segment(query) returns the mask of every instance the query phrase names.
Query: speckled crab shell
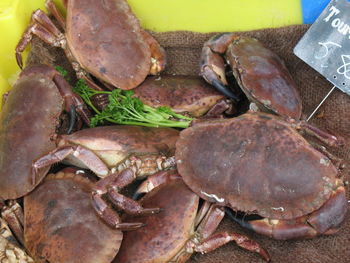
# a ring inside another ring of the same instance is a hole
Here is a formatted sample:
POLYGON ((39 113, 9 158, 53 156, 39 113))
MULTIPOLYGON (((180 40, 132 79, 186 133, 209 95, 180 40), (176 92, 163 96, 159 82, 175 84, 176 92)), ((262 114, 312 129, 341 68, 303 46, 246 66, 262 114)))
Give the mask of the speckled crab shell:
POLYGON ((122 89, 132 89, 142 82, 150 72, 151 64, 151 49, 144 36, 138 20, 125 0, 106 0, 102 1, 90 0, 70 0, 67 6, 67 42, 73 55, 82 67, 98 78, 104 81, 122 89))
POLYGON ((337 169, 328 158, 316 150, 287 123, 272 115, 261 113, 248 113, 235 118, 201 123, 182 131, 176 145, 176 156, 178 170, 186 184, 196 193, 204 199, 248 213, 253 213, 272 219, 292 219, 309 213, 321 207, 324 202, 329 199, 332 191, 336 186, 337 169))
POLYGON ((134 96, 139 98, 145 104, 153 107, 166 106, 170 107, 174 111, 178 113, 188 113, 195 118, 203 115, 217 103, 226 98, 202 79, 198 77, 184 76, 173 76, 167 75, 159 77, 148 77, 143 83, 133 90, 136 94, 134 96))
POLYGON ((44 65, 38 65, 24 70, 12 89, 0 114, 0 196, 4 199, 15 199, 24 195, 33 190, 38 183, 42 180, 48 171, 49 167, 40 170, 36 177, 36 183, 32 183, 32 161, 56 147, 52 137, 56 132, 56 127, 59 121, 59 117, 64 108, 64 101, 53 79, 53 75, 54 69, 44 65))
POLYGON ((284 63, 279 56, 267 48, 260 42, 254 38, 239 36, 233 42, 226 51, 225 56, 231 67, 234 75, 239 85, 250 101, 255 102, 259 107, 283 116, 287 116, 296 119, 300 119, 302 112, 302 105, 300 96, 296 85, 292 77, 284 63))
POLYGON ((52 262, 91 262, 97 263, 111 262, 119 250, 123 236, 122 231, 110 228, 96 214, 91 204, 91 192, 93 183, 75 170, 69 168, 55 174, 48 175, 43 183, 39 185, 36 189, 24 198, 25 226, 24 225, 25 246, 37 262, 45 262, 45 260, 52 262))

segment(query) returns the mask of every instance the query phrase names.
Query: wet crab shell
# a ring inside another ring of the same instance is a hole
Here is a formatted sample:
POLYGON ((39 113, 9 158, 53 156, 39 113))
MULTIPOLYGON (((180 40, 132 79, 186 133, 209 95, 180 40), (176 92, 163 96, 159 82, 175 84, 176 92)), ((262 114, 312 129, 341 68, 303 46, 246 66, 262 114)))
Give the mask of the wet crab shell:
POLYGON ((170 107, 174 112, 181 113, 188 112, 191 116, 198 117, 204 114, 219 101, 224 99, 224 96, 222 95, 202 79, 197 77, 183 76, 163 76, 159 77, 148 77, 143 83, 133 90, 135 93, 135 97, 138 97, 145 104, 153 107, 166 106, 170 107))
POLYGON ((38 66, 24 70, 8 96, 0 115, 0 196, 4 199, 15 199, 24 195, 31 191, 41 180, 46 174, 49 168, 42 169, 37 175, 36 180, 36 184, 32 184, 31 171, 31 167, 33 160, 55 148, 55 143, 51 138, 56 132, 56 127, 59 121, 59 117, 63 109, 64 102, 55 84, 52 79, 40 71, 46 71, 52 69, 45 66, 38 66))
POLYGON ((25 239, 25 246, 37 262, 45 262, 45 260, 52 262, 111 262, 117 253, 122 240, 123 235, 121 231, 113 229, 102 222, 95 212, 91 204, 91 196, 92 182, 80 174, 63 172, 60 172, 55 175, 48 175, 44 182, 40 185, 31 193, 24 198, 25 225, 24 231, 25 239))
POLYGON ((327 157, 317 151, 287 123, 272 115, 266 114, 252 114, 248 113, 237 118, 200 123, 181 132, 176 145, 176 155, 178 169, 186 184, 196 193, 204 199, 248 213, 255 213, 271 219, 292 219, 309 213, 321 207, 324 202, 329 199, 331 193, 336 187, 337 170, 327 157))
POLYGON ((283 116, 288 116, 296 119, 300 119, 302 112, 302 105, 300 96, 296 85, 285 64, 275 53, 268 49, 256 39, 247 37, 239 36, 233 42, 226 51, 225 56, 233 70, 233 73, 239 85, 250 101, 255 102, 259 107, 283 116))
POLYGON ((127 1, 113 0, 102 1, 88 0, 74 0, 68 1, 67 10, 67 41, 73 55, 80 65, 95 76, 106 82, 123 89, 130 89, 135 87, 143 81, 149 73, 151 65, 151 51, 149 46, 142 35, 139 22, 128 5, 127 1))

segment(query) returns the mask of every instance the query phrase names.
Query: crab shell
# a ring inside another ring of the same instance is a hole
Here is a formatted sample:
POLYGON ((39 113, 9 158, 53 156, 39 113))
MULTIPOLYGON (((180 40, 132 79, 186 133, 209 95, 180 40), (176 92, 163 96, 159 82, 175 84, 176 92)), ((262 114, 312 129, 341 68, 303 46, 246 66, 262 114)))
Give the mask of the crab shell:
MULTIPOLYGON (((169 128, 153 128, 137 126, 121 125, 115 125, 113 126, 103 126, 81 130, 70 135, 64 135, 59 139, 58 146, 69 145, 81 145, 91 150, 110 168, 112 168, 127 158, 133 155, 143 155, 152 154, 157 155, 162 154, 170 157, 175 152, 175 144, 179 134, 179 131, 169 128)), ((82 168, 86 168, 84 164, 77 162, 76 158, 67 158, 68 162, 82 168)))
POLYGON ((247 113, 236 118, 200 123, 181 132, 176 145, 176 156, 178 170, 186 184, 196 193, 206 200, 215 202, 223 206, 228 206, 236 210, 252 213, 271 219, 292 219, 308 214, 321 207, 330 197, 332 191, 336 189, 337 169, 328 158, 316 150, 287 123, 272 115, 260 113, 256 114, 247 113))
POLYGON ((41 180, 46 174, 50 167, 38 171, 35 184, 32 183, 31 167, 33 160, 55 148, 55 143, 51 138, 56 132, 56 126, 58 125, 60 116, 64 106, 64 101, 57 88, 50 74, 55 69, 42 65, 25 69, 9 94, 0 114, 0 151, 1 155, 0 162, 0 197, 4 199, 15 199, 24 195, 31 191, 41 180))
POLYGON ((217 103, 225 98, 225 97, 218 92, 201 78, 186 76, 162 76, 160 77, 148 77, 143 83, 133 90, 135 93, 134 97, 137 97, 145 104, 153 107, 166 106, 170 107, 175 113, 188 113, 195 118, 203 115, 207 112, 217 103))
POLYGON ((284 63, 276 54, 267 48, 260 42, 257 39, 245 36, 240 36, 233 33, 224 33, 215 36, 204 43, 201 56, 201 75, 210 83, 223 92, 233 92, 224 85, 228 85, 225 74, 225 61, 228 63, 237 82, 250 101, 256 104, 259 109, 263 111, 297 119, 301 118, 302 105, 296 84, 284 63))
MULTIPOLYGON (((158 214, 140 217, 127 217, 127 222, 142 222, 147 225, 134 231, 125 233, 122 245, 118 254, 113 262, 117 263, 121 262, 126 263, 159 263, 170 262, 185 245, 191 236, 191 232, 197 212, 199 201, 199 197, 195 194, 185 185, 181 179, 177 179, 158 187, 144 197, 141 201, 144 207, 159 207, 165 209, 158 214), (176 223, 173 222, 176 217, 176 223)), ((187 259, 183 259, 175 262, 185 262, 187 259)), ((192 254, 187 254, 188 258, 192 254)))
POLYGON ((91 192, 93 183, 75 170, 71 169, 54 174, 48 175, 44 182, 40 185, 31 193, 24 198, 25 225, 24 231, 25 239, 25 245, 28 250, 38 262, 45 262, 46 259, 50 262, 111 262, 119 250, 123 235, 121 231, 113 229, 102 222, 95 212, 91 204, 91 192))
POLYGON ((288 116, 296 119, 300 119, 302 111, 302 105, 300 96, 296 85, 284 63, 275 53, 265 47, 257 39, 240 36, 236 38, 224 54, 226 58, 233 70, 233 73, 242 90, 247 96, 249 100, 255 102, 259 106, 270 112, 274 112, 283 116, 288 116))
POLYGON ((105 82, 122 89, 132 89, 142 82, 150 72, 151 64, 151 51, 150 47, 141 31, 139 22, 131 10, 126 0, 69 0, 67 5, 66 32, 68 45, 73 55, 82 67, 92 74, 105 82))

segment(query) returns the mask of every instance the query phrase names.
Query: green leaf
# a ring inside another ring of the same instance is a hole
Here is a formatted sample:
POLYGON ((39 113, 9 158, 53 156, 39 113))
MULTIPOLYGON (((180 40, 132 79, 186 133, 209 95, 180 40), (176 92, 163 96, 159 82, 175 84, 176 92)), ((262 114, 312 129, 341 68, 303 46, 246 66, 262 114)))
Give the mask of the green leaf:
POLYGON ((192 120, 193 119, 174 112, 168 107, 162 107, 154 108, 143 104, 139 98, 133 97, 134 93, 132 90, 127 90, 115 89, 111 91, 99 91, 92 89, 86 84, 84 80, 80 79, 76 84, 73 91, 82 97, 86 104, 90 106, 96 113, 96 114, 91 120, 90 126, 92 127, 109 122, 120 124, 141 125, 151 127, 172 127, 187 128, 192 120), (91 97, 98 94, 108 94, 109 103, 101 112, 96 108, 91 101, 91 97))
POLYGON ((65 79, 68 75, 68 71, 66 70, 60 66, 55 66, 55 68, 65 79))

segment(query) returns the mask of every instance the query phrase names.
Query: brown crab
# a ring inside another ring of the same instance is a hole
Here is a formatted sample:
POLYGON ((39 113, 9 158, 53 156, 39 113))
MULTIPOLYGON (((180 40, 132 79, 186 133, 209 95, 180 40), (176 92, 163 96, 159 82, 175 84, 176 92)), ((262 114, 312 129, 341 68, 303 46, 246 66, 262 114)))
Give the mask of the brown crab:
POLYGON ((251 102, 255 104, 260 110, 267 112, 272 112, 282 116, 289 117, 299 120, 302 113, 302 107, 301 100, 296 85, 284 63, 275 53, 265 47, 256 39, 231 33, 223 33, 215 36, 205 43, 201 55, 201 74, 207 82, 213 85, 225 94, 233 92, 226 85, 228 84, 225 74, 225 60, 227 61, 237 82, 242 90, 251 102))
POLYGON ((256 242, 243 235, 235 233, 224 232, 214 233, 223 218, 225 213, 222 208, 205 202, 199 210, 199 197, 186 186, 175 170, 170 171, 161 172, 152 176, 147 181, 151 182, 152 186, 157 187, 140 200, 144 207, 159 207, 163 209, 159 214, 145 217, 133 217, 127 216, 123 219, 132 222, 143 222, 145 226, 129 233, 125 233, 122 245, 118 254, 113 262, 134 263, 161 263, 174 262, 179 263, 186 262, 194 252, 205 253, 209 252, 231 241, 236 242, 238 246, 243 248, 260 254, 265 260, 269 261, 269 254, 256 242))
MULTIPOLYGON (((200 117, 204 115, 206 117, 219 117, 223 115, 223 113, 231 115, 235 112, 235 106, 233 102, 225 97, 208 84, 202 79, 198 77, 188 76, 181 76, 163 75, 158 77, 154 76, 147 77, 144 82, 134 89, 134 96, 140 99, 145 104, 152 107, 168 106, 176 113, 188 115, 192 117, 200 117)), ((96 95, 93 99, 95 105, 102 109, 108 104, 108 95, 102 94, 100 95, 96 95)))
MULTIPOLYGON (((166 157, 173 155, 175 150, 175 143, 178 137, 179 131, 169 128, 152 128, 136 126, 120 125, 122 126, 111 126, 99 127, 81 130, 70 135, 62 135, 58 140, 58 147, 54 150, 36 160, 33 164, 33 170, 37 171, 56 163, 64 160, 79 167, 88 168, 94 172, 99 177, 103 178, 96 183, 92 191, 92 203, 98 214, 112 227, 118 228, 119 217, 117 213, 107 205, 102 196, 107 195, 112 202, 118 207, 124 209, 126 212, 134 214, 146 214, 159 212, 159 208, 149 209, 144 209, 136 202, 119 193, 119 190, 132 182, 136 178, 141 178, 145 176, 174 165, 174 160, 166 157)), ((134 227, 141 226, 140 224, 134 227)))
POLYGON ((54 138, 56 135, 56 130, 60 122, 60 116, 63 111, 70 112, 75 109, 79 111, 86 121, 89 121, 88 114, 84 109, 82 100, 72 92, 70 86, 58 72, 51 67, 44 65, 39 65, 24 69, 7 98, 0 115, 0 151, 1 155, 0 162, 0 199, 15 199, 25 195, 35 188, 46 174, 48 170, 48 166, 35 173, 35 176, 32 172, 32 162, 39 157, 55 148, 54 138))
POLYGON ((278 239, 309 238, 322 234, 335 233, 344 219, 347 209, 347 203, 344 185, 336 167, 327 156, 316 150, 295 130, 295 123, 288 123, 273 115, 262 113, 248 113, 235 118, 201 123, 182 131, 176 145, 176 156, 178 170, 186 184, 203 199, 214 202, 222 206, 227 206, 236 211, 259 215, 265 219, 241 223, 259 233, 278 239))
MULTIPOLYGON (((102 222, 95 212, 90 203, 91 197, 91 191, 93 187, 93 181, 81 170, 70 168, 67 168, 55 174, 49 174, 42 183, 32 192, 28 195, 24 197, 24 214, 25 218, 24 233, 25 246, 37 262, 103 262, 111 262, 117 253, 122 242, 123 234, 121 230, 116 229, 112 229, 102 222)), ((129 229, 129 223, 119 223, 121 229, 129 229)))
POLYGON ((67 9, 67 17, 65 21, 52 0, 46 0, 46 7, 58 21, 66 33, 65 35, 53 24, 48 16, 40 9, 33 12, 31 24, 24 33, 16 48, 17 63, 22 66, 21 54, 32 38, 34 34, 51 45, 63 48, 77 74, 78 78, 84 78, 91 84, 97 88, 87 76, 86 71, 109 85, 123 89, 132 89, 142 82, 148 74, 156 74, 165 68, 165 52, 150 34, 140 28, 139 22, 131 10, 126 0, 67 0, 63 1, 67 9))

